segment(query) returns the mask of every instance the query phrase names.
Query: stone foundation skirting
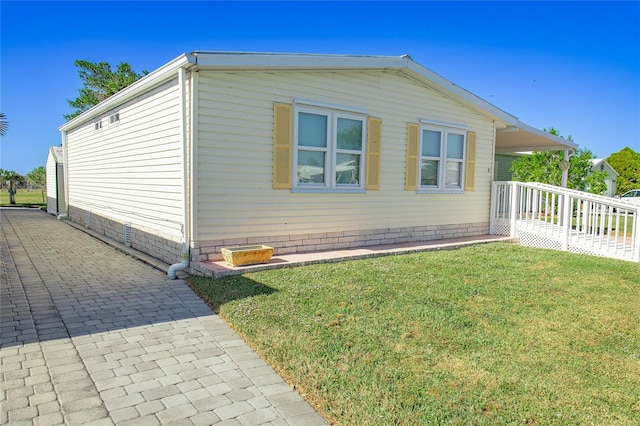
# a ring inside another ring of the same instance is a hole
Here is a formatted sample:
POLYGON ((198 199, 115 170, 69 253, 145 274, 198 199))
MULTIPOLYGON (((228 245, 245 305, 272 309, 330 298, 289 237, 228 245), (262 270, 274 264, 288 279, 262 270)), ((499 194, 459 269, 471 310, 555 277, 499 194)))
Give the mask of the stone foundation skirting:
MULTIPOLYGON (((182 246, 180 242, 173 241, 165 236, 152 233, 132 226, 129 230, 128 238, 130 242, 130 247, 140 251, 160 260, 168 264, 173 264, 180 261, 182 246)), ((69 220, 74 222, 115 241, 120 243, 125 244, 126 223, 110 218, 73 206, 69 206, 69 220)))
MULTIPOLYGON (((472 236, 487 235, 489 230, 489 222, 474 223, 361 230, 256 237, 252 237, 199 241, 193 242, 190 252, 191 262, 201 262, 211 260, 222 260, 221 248, 226 247, 263 244, 274 247, 274 255, 363 247, 408 242, 419 242, 472 236)), ((169 264, 180 262, 182 244, 140 228, 130 227, 128 238, 131 247, 169 264)), ((69 219, 74 222, 115 241, 125 244, 126 224, 115 219, 102 216, 74 206, 69 206, 69 219)))
POLYGON ((264 244, 275 248, 274 255, 361 247, 408 242, 417 242, 482 235, 487 235, 489 230, 489 222, 476 223, 410 227, 317 233, 239 238, 202 241, 195 242, 191 250, 191 261, 200 262, 211 260, 222 260, 221 248, 226 247, 264 244))

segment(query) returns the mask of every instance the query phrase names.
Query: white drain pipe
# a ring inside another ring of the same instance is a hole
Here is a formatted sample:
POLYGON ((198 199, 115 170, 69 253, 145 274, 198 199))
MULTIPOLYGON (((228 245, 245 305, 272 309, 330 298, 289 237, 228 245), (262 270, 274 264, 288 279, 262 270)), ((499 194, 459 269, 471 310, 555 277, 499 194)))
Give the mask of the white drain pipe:
POLYGON ((186 269, 189 265, 189 250, 188 245, 184 244, 183 243, 183 247, 181 257, 181 263, 172 264, 169 268, 167 274, 170 279, 176 279, 176 274, 178 271, 182 271, 186 269))
POLYGON ((184 270, 189 266, 189 260, 190 256, 189 249, 189 238, 190 232, 189 221, 188 172, 186 157, 188 145, 186 131, 186 101, 185 78, 185 69, 181 67, 178 71, 178 82, 179 90, 181 115, 180 126, 180 132, 182 140, 181 159, 181 163, 183 174, 183 186, 182 190, 183 202, 182 250, 181 257, 181 262, 171 265, 167 272, 169 279, 176 279, 176 272, 184 270))

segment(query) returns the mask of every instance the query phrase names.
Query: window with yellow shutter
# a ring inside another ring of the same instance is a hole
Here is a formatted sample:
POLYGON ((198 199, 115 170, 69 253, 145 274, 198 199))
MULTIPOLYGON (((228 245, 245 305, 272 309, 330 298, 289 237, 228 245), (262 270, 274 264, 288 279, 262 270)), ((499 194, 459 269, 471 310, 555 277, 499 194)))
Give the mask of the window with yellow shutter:
POLYGON ((367 116, 359 113, 307 106, 294 106, 294 120, 293 143, 294 148, 293 161, 294 173, 293 190, 325 190, 362 191, 365 187, 365 160, 367 129, 367 116))
POLYGON ((455 193, 464 191, 465 175, 465 161, 467 138, 467 132, 461 128, 445 126, 428 123, 420 125, 419 146, 418 180, 417 191, 423 193, 455 193))
POLYGON ((369 117, 365 110, 333 106, 320 102, 294 100, 294 104, 274 103, 273 152, 273 189, 289 189, 295 192, 357 192, 380 189, 382 119, 375 117, 369 117))

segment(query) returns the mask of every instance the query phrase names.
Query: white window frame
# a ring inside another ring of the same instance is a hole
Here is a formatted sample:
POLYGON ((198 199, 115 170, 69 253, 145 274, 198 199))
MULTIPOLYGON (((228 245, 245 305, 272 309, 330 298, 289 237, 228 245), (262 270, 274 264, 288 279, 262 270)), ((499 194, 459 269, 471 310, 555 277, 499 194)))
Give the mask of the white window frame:
POLYGON ((109 125, 112 125, 119 124, 120 121, 119 112, 117 112, 109 116, 109 120, 108 121, 109 125))
POLYGON ((102 122, 103 121, 99 120, 93 123, 93 129, 94 131, 98 131, 102 129, 102 122))
POLYGON ((419 144, 418 185, 418 193, 464 193, 464 187, 466 167, 467 132, 462 125, 448 126, 440 126, 432 124, 422 124, 420 127, 419 144), (425 130, 440 132, 440 157, 433 157, 424 155, 423 150, 423 136, 425 130), (422 164, 423 160, 435 160, 439 161, 438 176, 438 185, 422 185, 422 164), (447 142, 450 134, 463 136, 462 159, 447 157, 447 142), (460 164, 460 180, 458 186, 447 186, 446 180, 447 166, 447 162, 454 162, 460 164))
POLYGON ((294 105, 294 118, 293 141, 294 148, 292 169, 293 175, 292 179, 293 185, 291 189, 295 192, 365 192, 365 178, 367 127, 367 114, 358 110, 352 111, 348 110, 325 108, 307 105, 294 105), (299 117, 300 113, 306 113, 327 116, 327 148, 319 147, 299 146, 298 141, 299 117), (324 183, 299 183, 297 174, 299 150, 325 152, 324 183), (362 121, 362 143, 361 150, 353 150, 337 149, 337 127, 339 118, 362 121), (358 154, 360 161, 358 167, 359 175, 357 184, 345 184, 337 183, 336 175, 337 169, 337 154, 358 154))

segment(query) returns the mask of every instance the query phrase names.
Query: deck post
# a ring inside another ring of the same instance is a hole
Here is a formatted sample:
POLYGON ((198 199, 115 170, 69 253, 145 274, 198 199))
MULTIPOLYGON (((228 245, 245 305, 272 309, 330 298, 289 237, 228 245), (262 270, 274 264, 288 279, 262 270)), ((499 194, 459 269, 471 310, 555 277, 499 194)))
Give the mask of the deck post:
POLYGON ((510 199, 511 203, 510 204, 510 238, 517 238, 517 232, 516 225, 517 221, 518 199, 518 193, 517 195, 518 188, 518 184, 516 181, 512 181, 510 188, 510 199))
POLYGON ((636 262, 640 262, 640 229, 638 229, 640 226, 640 208, 634 213, 634 218, 632 234, 633 242, 632 240, 633 249, 632 260, 636 262))
POLYGON ((496 222, 496 218, 497 210, 496 205, 498 201, 498 185, 494 180, 491 186, 490 209, 490 213, 489 234, 495 234, 496 222))
POLYGON ((561 197, 562 201, 560 206, 562 217, 561 229, 562 233, 562 245, 561 249, 564 251, 568 251, 569 247, 569 238, 571 230, 571 213, 572 215, 571 197, 569 193, 566 189, 561 197))

